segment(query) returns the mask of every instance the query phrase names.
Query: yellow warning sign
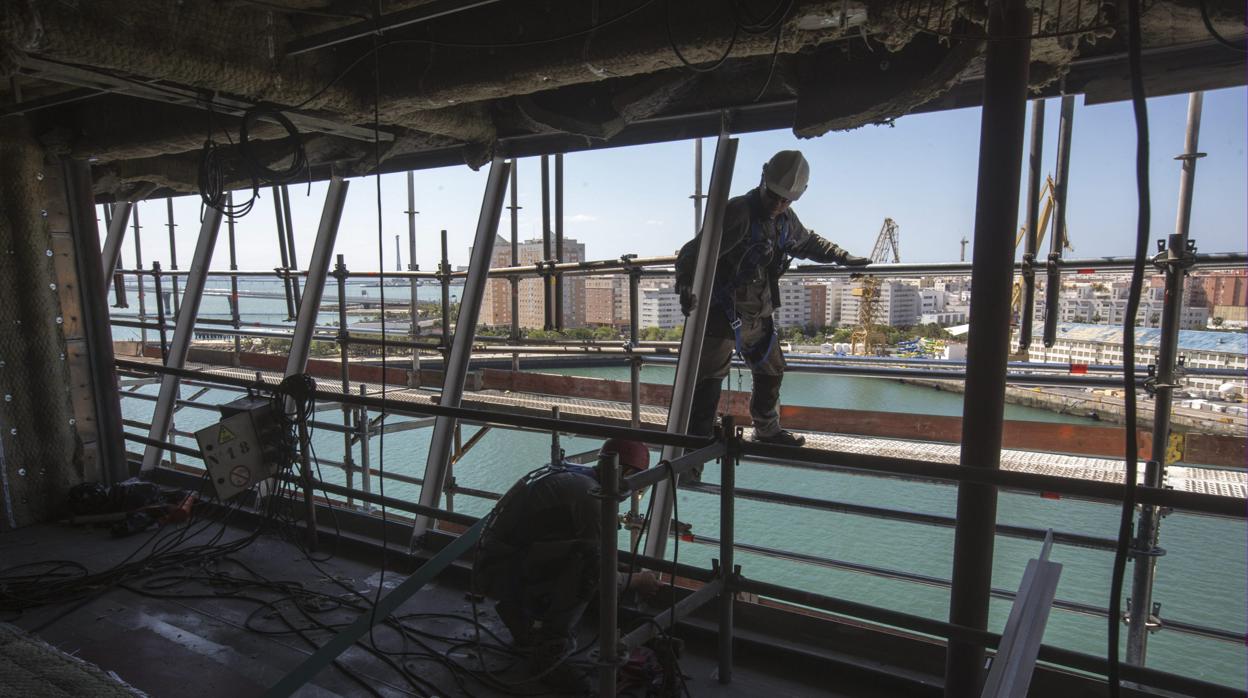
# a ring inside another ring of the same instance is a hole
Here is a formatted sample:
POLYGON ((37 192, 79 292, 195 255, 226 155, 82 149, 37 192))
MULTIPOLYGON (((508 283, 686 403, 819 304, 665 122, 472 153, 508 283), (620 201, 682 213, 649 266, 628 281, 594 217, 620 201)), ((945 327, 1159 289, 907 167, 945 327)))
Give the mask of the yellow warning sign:
POLYGON ((219 427, 218 444, 224 444, 234 440, 236 437, 226 426, 222 425, 219 427))

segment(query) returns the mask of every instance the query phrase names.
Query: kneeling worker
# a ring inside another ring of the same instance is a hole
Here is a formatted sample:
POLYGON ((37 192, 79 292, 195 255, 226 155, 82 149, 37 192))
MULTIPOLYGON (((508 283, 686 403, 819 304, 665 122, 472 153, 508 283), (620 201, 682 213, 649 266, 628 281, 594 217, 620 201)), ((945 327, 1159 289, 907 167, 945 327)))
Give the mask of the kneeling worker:
MULTIPOLYGON (((575 650, 575 628, 595 592, 601 537, 617 535, 615 531, 601 531, 601 500, 593 493, 599 484, 598 468, 572 464, 544 466, 520 479, 501 499, 481 540, 474 573, 476 591, 496 600, 496 611, 511 633, 515 647, 528 655, 530 669, 553 689, 584 694, 592 688, 588 676, 563 661, 575 650)), ((649 468, 650 453, 643 443, 612 438, 602 445, 600 453, 617 453, 623 477, 649 468)), ((649 595, 659 587, 655 576, 644 572, 621 576, 619 587, 649 595)))
MULTIPOLYGON (((806 191, 810 167, 799 150, 778 151, 763 168, 760 186, 746 194, 727 201, 705 339, 703 344, 688 430, 688 434, 711 435, 724 377, 728 375, 734 349, 752 370, 753 385, 750 407, 756 441, 798 447, 805 443, 804 437, 781 428, 779 417, 779 396, 785 365, 772 316, 780 303, 778 282, 794 258, 861 267, 871 263, 869 258, 855 256, 805 228, 788 206, 806 191)), ((693 286, 701 234, 681 248, 676 265, 676 284, 684 314, 689 315, 697 304, 707 299, 695 298, 693 286)))

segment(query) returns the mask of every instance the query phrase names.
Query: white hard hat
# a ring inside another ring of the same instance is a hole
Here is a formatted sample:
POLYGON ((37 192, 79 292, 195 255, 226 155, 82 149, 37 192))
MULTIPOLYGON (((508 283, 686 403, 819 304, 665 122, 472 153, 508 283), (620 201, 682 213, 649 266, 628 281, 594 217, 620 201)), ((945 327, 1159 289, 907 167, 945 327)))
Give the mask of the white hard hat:
POLYGON ((810 169, 806 160, 800 151, 794 150, 785 150, 775 154, 763 168, 763 181, 768 190, 780 197, 794 202, 804 193, 808 184, 810 169))

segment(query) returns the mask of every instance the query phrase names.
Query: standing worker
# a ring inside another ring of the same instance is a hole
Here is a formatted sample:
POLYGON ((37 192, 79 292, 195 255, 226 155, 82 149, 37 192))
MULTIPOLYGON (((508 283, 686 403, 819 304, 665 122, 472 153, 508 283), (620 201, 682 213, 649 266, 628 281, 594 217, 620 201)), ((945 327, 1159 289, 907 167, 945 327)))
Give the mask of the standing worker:
MULTIPOLYGON (((756 442, 801 447, 806 438, 781 428, 779 417, 779 396, 785 365, 772 315, 780 304, 778 282, 794 258, 859 267, 870 264, 870 259, 853 255, 804 227, 789 206, 805 192, 809 178, 809 165, 799 150, 779 151, 764 165, 760 185, 746 195, 731 198, 726 205, 718 264, 716 268, 705 340, 702 349, 687 433, 711 435, 724 377, 728 375, 734 349, 751 369, 753 384, 750 408, 756 442)), ((688 316, 701 299, 695 297, 693 286, 701 233, 681 248, 676 264, 676 285, 684 315, 688 316)))
MULTIPOLYGON (((601 537, 617 535, 615 530, 601 531, 598 468, 562 462, 545 466, 526 475, 513 485, 496 506, 481 541, 474 569, 474 590, 496 600, 495 610, 512 636, 514 647, 527 658, 530 670, 549 687, 561 692, 584 695, 593 687, 587 674, 566 661, 576 650, 575 629, 597 587, 601 537)), ((622 439, 610 439, 601 446, 600 453, 617 453, 622 478, 649 468, 650 453, 643 443, 622 439)), ((617 588, 649 595, 658 589, 658 580, 649 572, 621 573, 617 588)))

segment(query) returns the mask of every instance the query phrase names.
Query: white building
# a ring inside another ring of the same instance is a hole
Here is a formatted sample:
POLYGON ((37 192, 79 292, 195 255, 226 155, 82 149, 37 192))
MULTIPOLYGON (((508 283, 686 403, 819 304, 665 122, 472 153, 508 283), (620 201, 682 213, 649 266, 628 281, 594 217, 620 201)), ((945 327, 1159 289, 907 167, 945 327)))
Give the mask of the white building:
POLYGON ((807 283, 800 279, 786 279, 782 278, 779 282, 779 301, 776 311, 773 315, 773 319, 777 327, 803 327, 810 323, 811 313, 811 294, 807 283))
MULTIPOLYGON (((1120 327, 1091 324, 1061 323, 1057 329, 1057 338, 1053 347, 1045 348, 1042 343, 1033 342, 1028 350, 1028 361, 1040 362, 1112 365, 1122 365, 1122 332, 1120 327)), ((1248 334, 1233 332, 1217 332, 1198 330, 1179 330, 1179 353, 1188 367, 1234 369, 1243 372, 1248 371, 1248 334)), ((1136 327, 1136 366, 1156 364, 1161 332, 1156 328, 1136 327)), ((1187 386, 1198 390, 1215 392, 1226 382, 1237 384, 1243 393, 1246 381, 1217 377, 1191 376, 1185 379, 1187 386)), ((1012 339, 1013 349, 1017 352, 1017 335, 1012 339)))
POLYGON ((684 316, 681 311, 679 296, 673 286, 663 286, 661 287, 640 289, 640 312, 639 323, 641 328, 654 327, 665 329, 671 329, 682 325, 684 321, 684 316))
MULTIPOLYGON (((914 326, 920 319, 921 302, 918 287, 912 283, 897 281, 881 281, 877 287, 876 304, 876 324, 898 327, 914 326)), ((861 287, 861 282, 855 282, 848 291, 842 294, 840 309, 842 324, 849 325, 857 323, 860 299, 854 292, 861 287)))
POLYGON ((967 322, 967 313, 964 311, 944 311, 940 312, 924 312, 920 317, 919 324, 936 324, 945 327, 962 324, 967 322))

